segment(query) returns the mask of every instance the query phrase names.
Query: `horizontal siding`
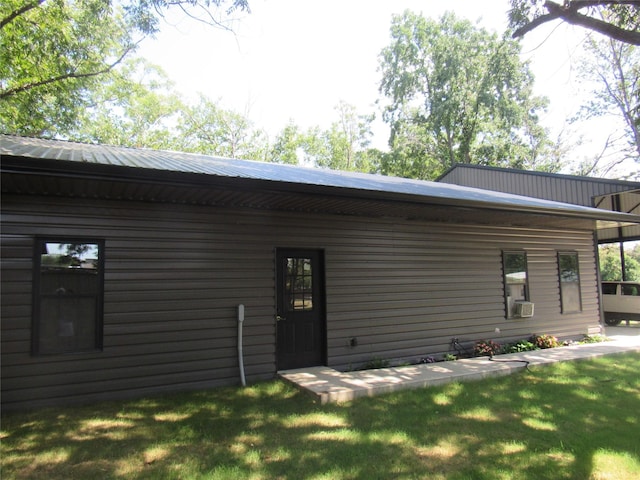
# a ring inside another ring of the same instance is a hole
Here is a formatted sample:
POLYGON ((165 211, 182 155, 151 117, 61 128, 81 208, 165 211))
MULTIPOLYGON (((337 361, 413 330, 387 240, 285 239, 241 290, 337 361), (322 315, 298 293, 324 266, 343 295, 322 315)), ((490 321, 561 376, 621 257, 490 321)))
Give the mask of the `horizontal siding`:
MULTIPOLYGON (((450 352, 452 336, 469 343, 481 338, 492 338, 504 341, 528 336, 534 333, 546 333, 566 337, 586 332, 585 324, 599 324, 596 275, 592 235, 578 232, 489 227, 442 225, 414 226, 395 224, 388 234, 387 247, 373 252, 367 249, 345 255, 327 255, 328 269, 335 263, 336 271, 328 270, 330 330, 329 335, 330 360, 338 368, 357 367, 376 357, 413 361, 425 356, 450 352), (532 319, 504 319, 501 251, 510 249, 525 250, 528 256, 531 299, 536 305, 536 316, 532 319), (580 258, 584 309, 582 314, 561 315, 556 255, 558 250, 578 251, 580 258), (357 337, 357 347, 351 347, 350 339, 357 337)), ((367 242, 363 232, 362 243, 367 242)))
POLYGON ((592 233, 585 231, 462 225, 339 216, 297 214, 146 203, 7 196, 2 200, 2 402, 6 408, 107 399, 238 383, 236 304, 245 303, 244 343, 246 376, 250 382, 273 377, 276 370, 274 252, 277 247, 316 248, 325 251, 327 307, 327 364, 337 368, 356 367, 376 357, 399 360, 450 352, 450 339, 455 336, 466 342, 494 336, 496 327, 502 331, 499 339, 516 338, 539 332, 574 337, 599 320, 592 233), (33 238, 40 235, 105 238, 104 351, 74 355, 30 356, 33 238), (531 296, 536 305, 535 319, 505 320, 500 254, 503 249, 523 249, 528 253, 531 296), (556 262, 557 250, 579 251, 584 311, 580 314, 561 315, 556 262), (353 336, 359 340, 356 347, 349 345, 353 336))

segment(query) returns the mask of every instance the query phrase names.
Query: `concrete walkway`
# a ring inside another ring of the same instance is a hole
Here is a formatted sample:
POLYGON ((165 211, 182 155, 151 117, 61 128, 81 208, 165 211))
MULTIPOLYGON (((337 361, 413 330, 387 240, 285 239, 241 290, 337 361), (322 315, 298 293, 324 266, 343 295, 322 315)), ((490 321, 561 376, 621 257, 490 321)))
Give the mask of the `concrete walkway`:
POLYGON ((492 361, 487 357, 479 357, 452 361, 392 368, 346 372, 340 372, 328 367, 315 367, 279 372, 281 377, 316 396, 322 404, 349 401, 358 397, 375 395, 410 388, 417 388, 441 384, 453 381, 469 381, 493 376, 506 375, 530 366, 540 365, 563 361, 593 358, 609 354, 640 350, 640 325, 633 325, 629 327, 607 327, 606 332, 611 341, 593 344, 575 345, 550 349, 495 356, 492 361))

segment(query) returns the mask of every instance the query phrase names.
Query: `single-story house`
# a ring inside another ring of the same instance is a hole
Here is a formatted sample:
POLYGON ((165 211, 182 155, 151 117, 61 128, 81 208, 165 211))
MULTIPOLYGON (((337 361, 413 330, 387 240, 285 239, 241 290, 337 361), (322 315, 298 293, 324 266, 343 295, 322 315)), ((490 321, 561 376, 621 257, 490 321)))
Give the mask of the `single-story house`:
POLYGON ((1 135, 0 140, 2 197, 1 252, 1 365, 2 407, 6 409, 85 402, 237 384, 273 378, 279 370, 325 365, 338 369, 356 368, 375 358, 399 362, 453 353, 452 338, 467 342, 489 338, 500 342, 537 333, 575 339, 601 323, 596 255, 596 230, 640 222, 635 215, 448 184, 152 150, 123 148, 1 135))

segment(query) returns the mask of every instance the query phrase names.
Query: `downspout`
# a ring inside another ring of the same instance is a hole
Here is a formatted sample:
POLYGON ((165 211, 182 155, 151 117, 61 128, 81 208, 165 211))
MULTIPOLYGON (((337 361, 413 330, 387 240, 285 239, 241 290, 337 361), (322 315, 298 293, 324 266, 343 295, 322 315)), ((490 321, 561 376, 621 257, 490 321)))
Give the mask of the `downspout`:
POLYGON ((237 308, 238 328, 238 357, 241 383, 243 387, 246 386, 246 382, 244 369, 243 352, 243 325, 245 314, 245 307, 243 304, 239 304, 237 308))

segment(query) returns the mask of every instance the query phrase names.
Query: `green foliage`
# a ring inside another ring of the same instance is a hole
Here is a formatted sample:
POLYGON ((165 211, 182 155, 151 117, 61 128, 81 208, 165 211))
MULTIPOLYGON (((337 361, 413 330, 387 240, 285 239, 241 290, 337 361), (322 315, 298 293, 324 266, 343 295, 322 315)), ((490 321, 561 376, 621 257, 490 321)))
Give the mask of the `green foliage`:
POLYGON ((291 122, 278 134, 270 150, 268 161, 275 163, 281 163, 294 165, 298 165, 298 149, 301 148, 302 143, 301 139, 302 135, 298 126, 295 123, 291 122))
MULTIPOLYGON (((609 244, 599 246, 599 258, 601 277, 603 281, 618 281, 622 280, 622 271, 620 257, 620 251, 617 244, 609 244)), ((626 279, 630 281, 640 281, 640 244, 637 244, 634 248, 625 250, 625 265, 626 279)))
POLYGON ((541 0, 510 0, 511 8, 509 12, 509 22, 515 37, 521 36, 547 22, 561 20, 593 30, 616 40, 631 44, 640 45, 640 5, 636 2, 596 1, 572 0, 557 1, 541 0))
POLYGON ((517 353, 529 351, 536 350, 538 349, 537 345, 527 340, 521 340, 511 344, 505 345, 502 349, 501 353, 506 353, 504 354, 513 353, 517 353))
POLYGON ((538 348, 542 349, 555 348, 560 346, 561 344, 555 336, 546 334, 541 335, 535 335, 531 337, 530 341, 538 348))
POLYGON ((604 342, 609 341, 609 338, 603 335, 586 335, 578 342, 581 344, 587 344, 600 343, 604 342))
POLYGON ((475 343, 474 348, 474 356, 492 356, 496 355, 500 353, 502 348, 500 344, 492 340, 482 340, 475 343))
POLYGON ((447 353, 448 354, 444 354, 443 359, 443 361, 453 361, 457 360, 457 356, 456 355, 447 353))
POLYGON ((5 133, 52 136, 75 126, 80 113, 88 101, 88 92, 97 87, 99 75, 104 75, 136 47, 129 28, 121 10, 102 0, 48 1, 39 5, 35 4, 20 15, 12 17, 13 13, 26 5, 20 0, 8 0, 0 5, 0 16, 4 25, 0 28, 0 130, 5 133))
POLYGON ((77 128, 65 133, 76 140, 113 145, 162 149, 168 149, 176 146, 176 133, 173 127, 177 120, 177 116, 184 108, 182 101, 173 90, 173 85, 159 67, 147 63, 141 59, 126 60, 121 67, 102 79, 102 83, 91 92, 91 106, 87 108, 79 115, 77 128))
MULTIPOLYGON (((94 92, 99 90, 103 81, 107 83, 120 80, 106 80, 116 67, 133 52, 142 39, 157 32, 161 18, 169 10, 181 11, 188 17, 218 26, 224 26, 213 12, 227 2, 223 0, 126 0, 122 1, 102 0, 55 0, 45 1, 5 0, 0 5, 0 132, 39 136, 67 136, 81 126, 79 120, 83 111, 93 106, 94 92)), ((248 10, 247 0, 232 0, 225 13, 237 10, 248 10)))
POLYGON ((277 137, 267 156, 267 161, 294 164, 300 163, 304 165, 346 171, 374 172, 377 168, 379 158, 374 151, 368 149, 371 135, 371 128, 372 116, 360 115, 356 112, 355 107, 344 102, 340 102, 335 108, 339 119, 331 125, 329 129, 323 129, 318 126, 313 127, 303 131, 296 125, 290 122, 280 133, 277 137))
POLYGON ((256 129, 248 117, 220 107, 217 103, 200 94, 198 103, 194 106, 186 106, 180 115, 177 131, 180 139, 177 145, 178 149, 183 151, 207 154, 231 158, 241 158, 259 160, 263 160, 266 154, 267 137, 262 130, 256 129))
POLYGON ((390 125, 392 154, 386 158, 382 166, 383 173, 418 178, 434 178, 455 163, 467 163, 524 168, 535 168, 542 152, 548 144, 546 134, 537 124, 537 113, 545 104, 546 100, 532 96, 533 78, 527 65, 519 60, 520 47, 517 42, 503 39, 449 13, 436 22, 407 11, 402 15, 393 17, 391 29, 392 43, 381 52, 382 79, 380 89, 389 101, 382 118, 390 125))

